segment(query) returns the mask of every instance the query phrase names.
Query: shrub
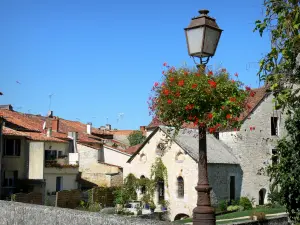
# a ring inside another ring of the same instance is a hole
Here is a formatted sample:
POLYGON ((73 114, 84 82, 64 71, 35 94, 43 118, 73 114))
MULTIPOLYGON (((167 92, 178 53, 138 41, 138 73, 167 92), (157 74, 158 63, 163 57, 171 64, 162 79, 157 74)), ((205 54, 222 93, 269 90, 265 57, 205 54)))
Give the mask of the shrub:
POLYGON ((250 198, 245 197, 241 197, 239 203, 240 206, 244 207, 245 210, 248 210, 253 208, 250 200, 248 199, 250 198))
POLYGON ((98 212, 102 209, 99 203, 91 203, 93 204, 89 204, 88 207, 88 211, 93 212, 98 212))
POLYGON ((235 211, 239 210, 239 206, 237 205, 232 205, 227 207, 227 211, 235 211))
POLYGON ((251 220, 254 220, 256 216, 256 220, 259 221, 265 221, 266 220, 266 216, 264 212, 253 212, 251 216, 250 215, 251 220))
POLYGON ((220 211, 226 211, 228 206, 228 201, 227 200, 224 200, 220 201, 218 209, 219 207, 220 211))

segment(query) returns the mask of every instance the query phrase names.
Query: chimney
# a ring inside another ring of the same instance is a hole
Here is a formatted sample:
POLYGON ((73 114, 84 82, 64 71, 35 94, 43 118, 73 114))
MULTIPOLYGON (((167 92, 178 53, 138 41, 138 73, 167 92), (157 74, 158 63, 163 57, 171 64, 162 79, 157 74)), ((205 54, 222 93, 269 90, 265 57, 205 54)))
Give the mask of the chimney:
POLYGON ((72 146, 70 150, 68 151, 71 153, 76 153, 78 152, 77 149, 78 132, 68 132, 68 138, 71 138, 72 140, 72 146))
POLYGON ((52 135, 52 128, 48 128, 47 131, 47 137, 51 137, 52 135))
POLYGON ((88 122, 90 123, 87 123, 87 134, 91 134, 92 132, 92 123, 88 122))
POLYGON ((47 116, 47 117, 52 118, 53 116, 53 111, 49 110, 47 116))
POLYGON ((6 109, 10 111, 13 111, 13 109, 12 105, 8 104, 10 105, 0 105, 0 109, 6 109))
POLYGON ((56 132, 59 132, 59 120, 60 119, 56 118, 52 120, 52 130, 56 132))
POLYGON ((106 130, 111 130, 111 125, 110 124, 106 124, 106 130))
POLYGON ((144 133, 146 130, 146 126, 140 126, 140 131, 144 133))

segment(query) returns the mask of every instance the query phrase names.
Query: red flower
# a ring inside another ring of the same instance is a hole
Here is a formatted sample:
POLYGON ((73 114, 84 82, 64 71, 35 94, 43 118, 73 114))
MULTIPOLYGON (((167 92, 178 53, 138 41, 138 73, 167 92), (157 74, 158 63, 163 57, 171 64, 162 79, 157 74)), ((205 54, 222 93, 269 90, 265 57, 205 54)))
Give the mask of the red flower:
POLYGON ((193 121, 195 118, 196 117, 190 116, 189 115, 188 120, 193 121))
POLYGON ((248 102, 246 105, 248 109, 251 109, 251 106, 248 102))
POLYGON ((226 119, 230 119, 231 118, 231 114, 227 114, 226 117, 226 119))
POLYGON ((170 91, 168 89, 164 89, 163 92, 164 95, 169 95, 170 91))
POLYGON ((194 108, 194 104, 189 104, 184 108, 187 110, 192 110, 194 108))
POLYGON ((184 75, 186 75, 187 77, 188 73, 187 71, 186 71, 184 71, 184 75))
POLYGON ((170 100, 169 98, 167 101, 168 104, 171 104, 172 102, 171 98, 170 100))
POLYGON ((198 85, 199 84, 192 84, 192 88, 195 89, 198 85))
POLYGON ((214 114, 210 113, 206 116, 210 119, 214 118, 213 117, 213 115, 214 114))
POLYGON ((201 76, 200 73, 196 73, 196 76, 199 77, 201 76))
POLYGON ((157 82, 155 82, 154 85, 156 87, 160 84, 157 82))
POLYGON ((204 127, 205 125, 206 124, 202 122, 200 123, 199 124, 200 127, 204 127))
POLYGON ((215 128, 213 127, 211 127, 208 129, 209 133, 214 133, 215 132, 215 128))
POLYGON ((211 72, 210 70, 208 73, 208 76, 212 76, 213 74, 212 70, 211 72))
POLYGON ((166 61, 165 63, 164 61, 163 66, 165 66, 166 68, 167 64, 166 61))
POLYGON ((173 77, 171 77, 169 78, 170 82, 173 82, 175 78, 173 77))
POLYGON ((235 80, 231 80, 232 83, 235 83, 235 80))
POLYGON ((175 67, 172 66, 170 69, 170 72, 174 72, 175 71, 175 67))
POLYGON ((216 88, 216 82, 212 80, 208 80, 208 82, 212 88, 216 88))
POLYGON ((245 87, 246 91, 250 91, 252 89, 248 86, 245 87))
POLYGON ((234 131, 237 131, 237 128, 234 128, 234 131))
POLYGON ((234 76, 238 77, 238 73, 235 73, 234 76))
POLYGON ((165 71, 162 71, 162 74, 165 74, 165 71))
POLYGON ((181 96, 180 95, 180 92, 178 90, 175 95, 177 97, 181 96))
POLYGON ((254 130, 252 129, 254 128, 250 127, 250 131, 254 130))
POLYGON ((250 94, 251 97, 254 97, 256 93, 253 91, 251 91, 250 94))
POLYGON ((165 85, 164 81, 161 85, 163 88, 165 85))
POLYGON ((225 106, 221 106, 221 109, 224 110, 225 108, 225 106))
POLYGON ((184 84, 184 80, 180 80, 178 83, 179 86, 183 86, 184 84))
POLYGON ((229 100, 231 102, 235 102, 236 100, 236 98, 234 97, 230 97, 229 100))

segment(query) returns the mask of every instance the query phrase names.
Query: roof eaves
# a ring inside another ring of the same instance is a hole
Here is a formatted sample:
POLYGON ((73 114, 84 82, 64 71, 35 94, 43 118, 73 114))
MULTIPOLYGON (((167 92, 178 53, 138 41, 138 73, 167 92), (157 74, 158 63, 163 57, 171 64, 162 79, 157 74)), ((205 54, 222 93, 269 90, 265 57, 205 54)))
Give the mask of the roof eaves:
POLYGON ((158 127, 155 128, 157 129, 154 129, 152 133, 148 136, 137 150, 136 152, 132 154, 132 156, 128 159, 127 163, 130 163, 141 150, 148 142, 155 134, 160 128, 158 127))

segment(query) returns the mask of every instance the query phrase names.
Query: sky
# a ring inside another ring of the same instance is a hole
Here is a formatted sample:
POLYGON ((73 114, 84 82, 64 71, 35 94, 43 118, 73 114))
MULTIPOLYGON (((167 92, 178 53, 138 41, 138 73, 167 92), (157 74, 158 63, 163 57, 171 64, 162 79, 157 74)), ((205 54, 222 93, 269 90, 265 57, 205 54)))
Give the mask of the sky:
POLYGON ((187 51, 184 28, 188 26, 192 17, 197 16, 200 9, 208 9, 223 31, 215 55, 208 63, 209 68, 226 68, 231 74, 238 73, 240 80, 254 88, 260 86, 257 74, 259 68, 258 61, 271 49, 268 35, 260 37, 258 33, 253 31, 255 20, 263 18, 262 0, 243 1, 239 0, 212 0, 208 1, 198 0, 109 0, 1 0, 0 5, 0 90, 3 94, 0 98, 0 104, 11 104, 16 111, 27 113, 46 115, 48 110, 52 110, 55 116, 71 120, 77 120, 84 123, 92 122, 94 127, 99 127, 107 123, 118 129, 139 129, 139 126, 148 125, 151 121, 147 101, 154 83, 162 80, 163 63, 167 62, 171 66, 179 67, 184 65, 195 66, 187 51))

